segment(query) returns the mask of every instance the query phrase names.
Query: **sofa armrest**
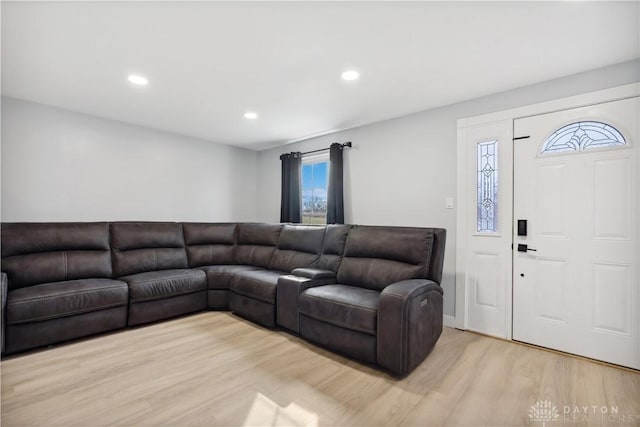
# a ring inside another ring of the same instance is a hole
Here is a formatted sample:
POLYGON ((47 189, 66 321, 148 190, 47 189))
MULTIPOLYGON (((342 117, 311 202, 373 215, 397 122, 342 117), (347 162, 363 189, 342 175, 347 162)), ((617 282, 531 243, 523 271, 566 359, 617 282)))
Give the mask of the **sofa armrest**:
POLYGON ((1 342, 0 353, 4 353, 5 345, 5 330, 6 318, 5 320, 6 307, 8 288, 8 277, 6 273, 2 272, 0 279, 0 304, 1 302, 0 311, 0 340, 1 342))
POLYGON ((307 278, 312 279, 336 279, 336 273, 330 270, 317 269, 311 268, 297 268, 292 271, 293 275, 307 278))
POLYGON ((442 289, 438 284, 430 280, 422 279, 413 279, 399 282, 389 285, 381 292, 378 315, 377 332, 377 361, 380 366, 399 376, 403 376, 407 374, 420 364, 433 348, 442 331, 443 314, 442 309, 442 289))
POLYGON ((335 283, 335 273, 332 278, 319 278, 315 279, 294 275, 289 275, 281 276, 278 280, 276 296, 276 323, 281 326, 296 333, 299 333, 299 297, 302 292, 312 287, 321 286, 335 283))

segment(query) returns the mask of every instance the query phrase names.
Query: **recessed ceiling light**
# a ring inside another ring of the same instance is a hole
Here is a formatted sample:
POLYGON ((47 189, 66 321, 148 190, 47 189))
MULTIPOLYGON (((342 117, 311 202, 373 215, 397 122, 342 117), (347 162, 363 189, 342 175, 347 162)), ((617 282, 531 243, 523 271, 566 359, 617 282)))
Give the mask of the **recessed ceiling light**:
POLYGON ((140 75, 132 74, 128 76, 129 83, 130 82, 137 85, 143 86, 148 84, 148 79, 140 75))
POLYGON ((348 71, 344 71, 341 76, 343 80, 351 81, 354 80, 358 79, 360 75, 358 71, 352 70, 346 70, 348 71))
POLYGON ((257 113, 249 111, 244 114, 244 117, 247 119, 257 119, 258 115, 257 113))

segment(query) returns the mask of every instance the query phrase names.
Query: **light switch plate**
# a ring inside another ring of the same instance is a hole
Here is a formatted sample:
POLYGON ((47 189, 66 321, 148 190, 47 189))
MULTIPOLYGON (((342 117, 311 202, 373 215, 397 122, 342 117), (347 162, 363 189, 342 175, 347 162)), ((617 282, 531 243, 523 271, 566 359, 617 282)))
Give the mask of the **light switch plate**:
POLYGON ((454 207, 454 198, 452 197, 446 197, 445 204, 446 209, 453 209, 454 207))

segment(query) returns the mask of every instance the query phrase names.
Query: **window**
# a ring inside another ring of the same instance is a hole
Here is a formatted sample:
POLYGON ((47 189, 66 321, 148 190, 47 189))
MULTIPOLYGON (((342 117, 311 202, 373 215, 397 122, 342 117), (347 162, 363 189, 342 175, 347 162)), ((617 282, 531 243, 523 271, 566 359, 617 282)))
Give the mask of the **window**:
POLYGON ((477 232, 497 232, 498 196, 498 183, 497 144, 497 140, 477 143, 477 232))
POLYGON ((328 189, 329 157, 327 152, 322 154, 313 156, 305 156, 302 160, 301 198, 302 204, 302 224, 326 224, 327 214, 327 195, 328 189))
POLYGON ((545 142, 540 154, 567 152, 575 152, 588 150, 596 148, 619 146, 623 146, 627 144, 621 133, 613 127, 605 123, 594 121, 582 121, 569 124, 562 127, 555 131, 545 142))

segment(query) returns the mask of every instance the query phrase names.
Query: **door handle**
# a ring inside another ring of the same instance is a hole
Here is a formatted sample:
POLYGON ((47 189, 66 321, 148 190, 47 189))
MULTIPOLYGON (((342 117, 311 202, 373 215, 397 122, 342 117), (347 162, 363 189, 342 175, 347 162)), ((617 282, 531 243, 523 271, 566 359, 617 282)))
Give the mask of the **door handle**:
POLYGON ((518 244, 517 249, 518 252, 536 251, 538 250, 536 249, 530 248, 529 249, 527 244, 518 244))

